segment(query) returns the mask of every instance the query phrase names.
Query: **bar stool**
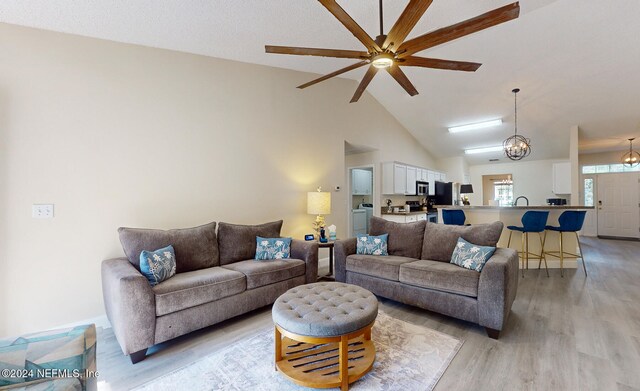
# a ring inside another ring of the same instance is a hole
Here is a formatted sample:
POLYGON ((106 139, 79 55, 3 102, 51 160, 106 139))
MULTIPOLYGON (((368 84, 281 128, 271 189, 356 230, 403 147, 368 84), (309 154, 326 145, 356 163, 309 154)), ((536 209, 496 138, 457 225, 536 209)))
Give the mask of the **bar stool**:
POLYGON ((527 270, 528 268, 529 258, 544 260, 547 276, 549 276, 546 259, 544 255, 544 244, 542 236, 542 232, 544 232, 549 213, 548 211, 528 211, 523 214, 521 220, 523 227, 513 226, 506 227, 511 231, 509 236, 508 247, 510 247, 511 240, 513 232, 516 231, 521 232, 521 243, 522 277, 524 277, 525 261, 527 270), (541 254, 534 254, 529 252, 529 240, 528 233, 538 233, 541 246, 541 254))
MULTIPOLYGON (((559 251, 546 251, 543 253, 560 259, 561 277, 563 277, 563 266, 564 258, 579 258, 582 260, 585 276, 587 276, 586 266, 579 238, 577 232, 581 230, 586 216, 586 211, 564 211, 559 218, 559 226, 547 226, 545 227, 547 231, 552 231, 559 232, 559 251), (575 234, 579 249, 580 254, 576 254, 564 251, 563 238, 563 233, 572 232, 575 234)), ((545 231, 545 238, 542 242, 545 243, 547 234, 545 231)), ((543 252, 544 250, 544 244, 543 245, 543 252)))
POLYGON ((465 225, 466 216, 463 210, 457 209, 443 209, 442 211, 443 223, 447 225, 457 225, 461 226, 465 225))

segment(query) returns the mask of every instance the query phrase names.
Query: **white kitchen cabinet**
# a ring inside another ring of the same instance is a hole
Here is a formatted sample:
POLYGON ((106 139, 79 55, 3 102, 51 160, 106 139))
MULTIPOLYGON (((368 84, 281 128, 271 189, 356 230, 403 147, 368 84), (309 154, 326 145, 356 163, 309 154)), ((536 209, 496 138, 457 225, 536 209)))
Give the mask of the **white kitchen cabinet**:
POLYGON ((427 170, 425 169, 418 168, 417 171, 417 181, 425 182, 428 180, 427 177, 427 170))
POLYGON ((428 170, 427 173, 428 176, 427 181, 429 184, 429 195, 431 196, 435 195, 435 172, 428 170))
POLYGON ((403 194, 410 195, 415 195, 416 193, 417 168, 415 167, 408 167, 410 166, 406 167, 406 178, 405 193, 403 194))
POLYGON ((403 195, 406 194, 407 170, 407 166, 396 162, 388 162, 382 164, 382 194, 386 195, 397 194, 403 195))
POLYGON ((415 213, 413 214, 408 214, 404 215, 402 214, 396 215, 382 214, 382 218, 389 221, 400 223, 407 223, 425 220, 427 219, 426 213, 421 213, 417 214, 415 213))
POLYGON ((394 190, 394 194, 406 194, 407 170, 406 165, 394 164, 394 184, 393 188, 394 190))
POLYGON ((372 195, 372 172, 368 170, 358 169, 352 169, 352 195, 372 195))
POLYGON ((447 178, 446 173, 440 173, 440 181, 443 182, 447 182, 447 178))
POLYGON ((571 172, 571 163, 569 161, 565 162, 553 163, 552 171, 553 183, 552 192, 556 194, 571 194, 571 181, 572 177, 571 172))

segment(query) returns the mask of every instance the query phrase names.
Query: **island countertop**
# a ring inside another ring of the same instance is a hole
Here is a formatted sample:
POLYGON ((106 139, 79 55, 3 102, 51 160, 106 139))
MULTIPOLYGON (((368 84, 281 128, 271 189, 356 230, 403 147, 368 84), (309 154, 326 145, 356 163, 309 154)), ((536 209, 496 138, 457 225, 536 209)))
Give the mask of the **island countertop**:
POLYGON ((434 208, 441 209, 451 209, 474 210, 544 210, 581 210, 594 209, 594 206, 576 205, 534 205, 528 206, 524 205, 512 206, 502 206, 480 205, 467 205, 463 206, 459 205, 435 205, 434 208))

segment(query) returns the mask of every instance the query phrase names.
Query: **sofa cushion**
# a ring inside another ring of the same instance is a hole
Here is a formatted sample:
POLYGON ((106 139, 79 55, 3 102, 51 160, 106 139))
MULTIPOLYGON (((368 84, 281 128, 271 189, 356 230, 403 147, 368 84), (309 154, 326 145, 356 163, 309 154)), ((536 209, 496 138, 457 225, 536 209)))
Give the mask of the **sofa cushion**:
POLYGON ((391 255, 386 256, 362 255, 354 254, 346 257, 346 270, 352 272, 368 275, 394 281, 399 281, 399 271, 402 264, 416 261, 416 258, 411 258, 391 255))
POLYGON ((377 217, 373 216, 370 221, 369 235, 376 235, 388 234, 387 248, 389 255, 419 259, 422 251, 422 242, 424 237, 425 221, 414 222, 410 223, 399 223, 393 222, 377 217))
POLYGON ((463 295, 473 297, 477 297, 480 273, 472 270, 461 268, 453 264, 430 260, 419 260, 414 262, 405 263, 400 266, 399 281, 410 285, 463 295))
POLYGON ((176 261, 176 272, 180 273, 212 267, 219 265, 218 247, 216 236, 216 222, 192 228, 165 230, 129 228, 122 227, 118 229, 120 241, 127 258, 140 271, 140 255, 143 250, 151 251, 172 245, 175 251, 176 261))
POLYGON ((246 279, 244 274, 220 267, 213 267, 195 271, 180 273, 152 288, 155 294, 156 308, 156 316, 160 316, 220 299, 240 293, 246 290, 246 279))
POLYGON ((471 243, 481 246, 486 246, 495 247, 499 239, 502 232, 503 226, 502 222, 497 221, 489 224, 479 224, 468 226, 460 226, 431 223, 427 223, 424 235, 421 260, 432 260, 444 262, 450 262, 455 247, 460 237, 471 243))
POLYGON ((256 237, 279 238, 283 220, 257 225, 241 225, 225 223, 223 222, 219 223, 218 235, 218 239, 220 254, 220 264, 224 265, 236 262, 255 258, 256 250, 256 237))
POLYGON ((284 260, 268 260, 264 261, 248 260, 236 262, 223 266, 224 268, 242 273, 246 276, 247 285, 247 289, 252 289, 263 286, 286 280, 296 277, 305 275, 306 266, 304 261, 292 258, 284 260))

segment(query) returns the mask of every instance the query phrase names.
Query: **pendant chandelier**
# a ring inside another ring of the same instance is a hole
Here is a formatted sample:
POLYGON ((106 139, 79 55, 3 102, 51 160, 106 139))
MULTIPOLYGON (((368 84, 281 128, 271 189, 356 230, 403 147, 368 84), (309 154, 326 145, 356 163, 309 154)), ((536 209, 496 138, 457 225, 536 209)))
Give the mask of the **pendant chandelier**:
POLYGON ((515 130, 514 135, 509 137, 503 141, 503 148, 506 156, 510 159, 516 161, 520 160, 527 156, 531 153, 531 148, 530 139, 529 139, 517 134, 517 93, 521 90, 518 88, 511 90, 514 94, 514 102, 515 124, 515 130))
POLYGON ((624 166, 629 167, 633 167, 637 166, 640 162, 640 153, 639 153, 632 148, 632 143, 635 138, 631 138, 627 140, 629 140, 630 144, 629 148, 629 152, 625 153, 622 157, 622 162, 624 166))

